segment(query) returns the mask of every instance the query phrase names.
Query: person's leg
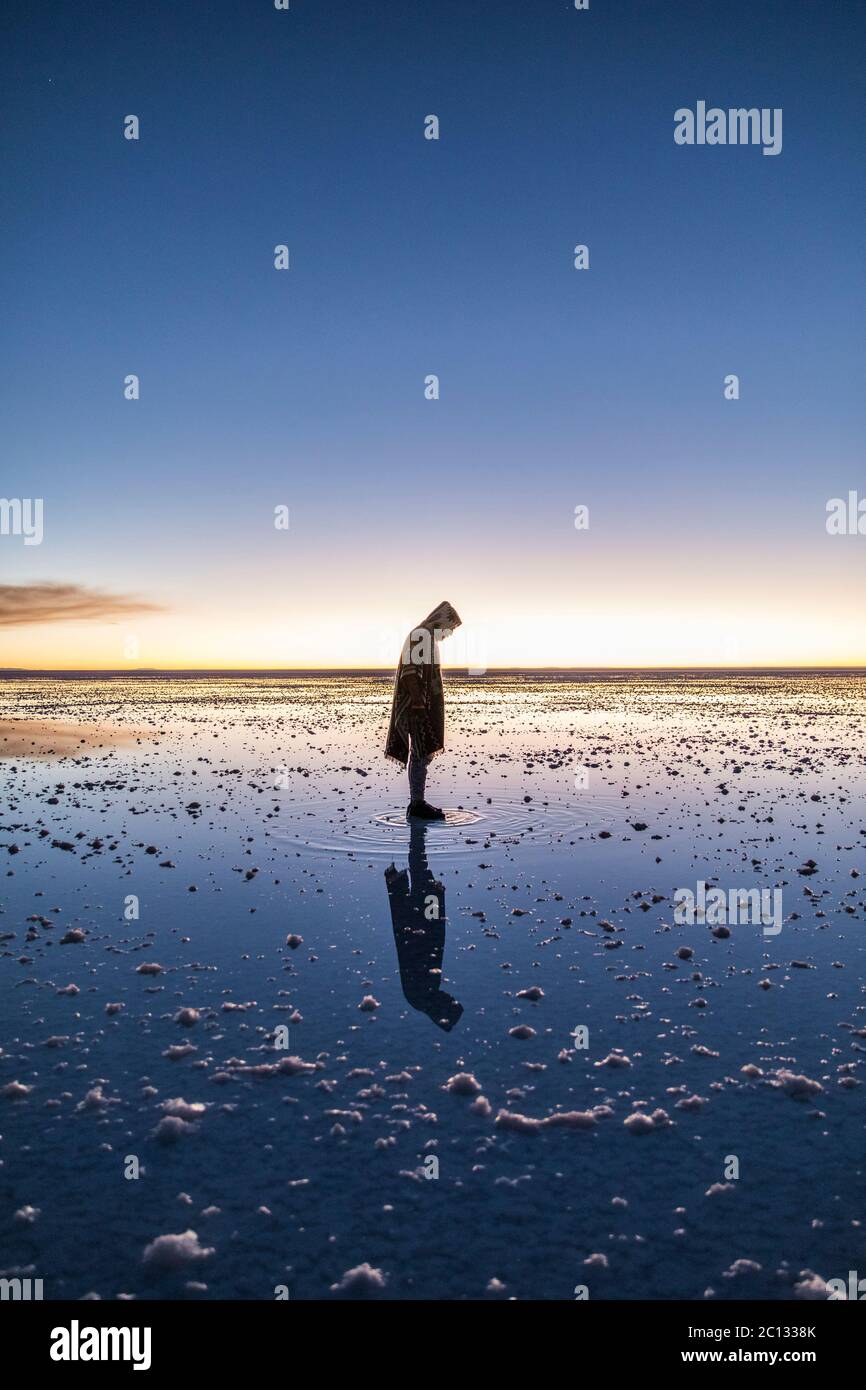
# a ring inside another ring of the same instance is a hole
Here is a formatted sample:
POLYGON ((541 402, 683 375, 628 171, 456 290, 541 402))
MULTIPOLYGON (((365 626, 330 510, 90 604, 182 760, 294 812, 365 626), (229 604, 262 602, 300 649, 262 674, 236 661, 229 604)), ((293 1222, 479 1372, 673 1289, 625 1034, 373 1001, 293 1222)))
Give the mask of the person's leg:
POLYGON ((410 800, 413 804, 424 802, 427 771, 428 766, 427 761, 419 757, 416 753, 413 745, 410 750, 410 754, 407 767, 410 793, 410 800))
POLYGON ((419 756, 414 748, 414 740, 410 740, 410 754, 407 767, 410 792, 410 806, 406 815, 418 816, 428 819, 444 819, 444 812, 428 804, 425 799, 426 779, 429 761, 419 756))

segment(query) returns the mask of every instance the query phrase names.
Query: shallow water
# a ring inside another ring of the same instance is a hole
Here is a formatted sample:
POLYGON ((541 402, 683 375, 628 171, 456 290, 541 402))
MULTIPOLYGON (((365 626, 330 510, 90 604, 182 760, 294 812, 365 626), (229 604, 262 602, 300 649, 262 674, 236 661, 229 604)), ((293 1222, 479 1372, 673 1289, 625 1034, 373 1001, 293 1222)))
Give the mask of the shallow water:
POLYGON ((409 831, 401 772, 380 756, 391 683, 378 677, 2 682, 0 718, 83 725, 81 752, 5 757, 0 839, 0 1172, 1 1272, 30 1271, 49 1297, 271 1298, 281 1285, 294 1300, 338 1297, 562 1299, 584 1285, 590 1298, 793 1298, 798 1284, 865 1271, 863 1052, 864 1048, 864 683, 858 676, 579 679, 507 676, 448 680, 448 748, 429 773, 428 796, 449 809, 449 823, 409 831), (748 921, 717 938, 707 925, 676 925, 672 894, 701 880, 735 888, 782 888, 782 931, 772 936, 748 921), (628 1117, 665 1111, 644 1133, 628 1117))

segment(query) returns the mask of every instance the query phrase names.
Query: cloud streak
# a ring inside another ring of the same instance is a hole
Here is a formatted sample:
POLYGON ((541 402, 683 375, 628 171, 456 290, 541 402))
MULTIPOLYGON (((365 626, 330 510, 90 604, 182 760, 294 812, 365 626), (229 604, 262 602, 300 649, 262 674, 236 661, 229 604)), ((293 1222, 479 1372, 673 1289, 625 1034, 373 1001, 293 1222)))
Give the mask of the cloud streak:
POLYGON ((22 585, 0 585, 0 627, 6 627, 74 621, 116 621, 130 615, 163 612, 163 607, 127 595, 106 593, 73 583, 62 584, 46 582, 22 585))

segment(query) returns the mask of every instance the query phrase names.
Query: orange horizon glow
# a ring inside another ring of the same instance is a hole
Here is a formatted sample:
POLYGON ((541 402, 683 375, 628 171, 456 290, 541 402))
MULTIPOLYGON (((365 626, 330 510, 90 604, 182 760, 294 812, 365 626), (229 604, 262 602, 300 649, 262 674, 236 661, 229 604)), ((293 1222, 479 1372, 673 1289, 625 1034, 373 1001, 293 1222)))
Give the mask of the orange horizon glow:
MULTIPOLYGON (((703 614, 696 618, 669 612, 650 616, 613 613, 551 616, 527 615, 516 631, 511 623, 469 621, 441 646, 442 670, 459 672, 571 670, 575 671, 866 670, 866 644, 853 638, 854 619, 832 630, 816 621, 807 627, 804 615, 785 624, 766 615, 739 622, 703 614)), ((151 616, 129 624, 80 623, 0 630, 0 668, 12 671, 163 672, 388 672, 394 669, 412 620, 345 631, 342 618, 323 617, 314 627, 279 623, 271 628, 227 625, 151 616)))
POLYGON ((49 609, 46 621, 19 621, 11 604, 8 623, 0 623, 0 668, 36 671, 393 671, 407 633, 442 599, 453 602, 464 622, 440 647, 445 670, 848 670, 866 668, 865 585, 851 573, 852 551, 829 541, 816 552, 795 557, 772 554, 717 560, 708 555, 588 553, 566 567, 560 554, 508 563, 502 552, 471 564, 464 552, 444 556, 434 575, 404 582, 375 573, 376 556, 354 571, 347 568, 288 574, 265 564, 221 568, 212 556, 207 570, 182 580, 120 568, 94 574, 84 597, 106 607, 93 616, 64 618, 49 609))

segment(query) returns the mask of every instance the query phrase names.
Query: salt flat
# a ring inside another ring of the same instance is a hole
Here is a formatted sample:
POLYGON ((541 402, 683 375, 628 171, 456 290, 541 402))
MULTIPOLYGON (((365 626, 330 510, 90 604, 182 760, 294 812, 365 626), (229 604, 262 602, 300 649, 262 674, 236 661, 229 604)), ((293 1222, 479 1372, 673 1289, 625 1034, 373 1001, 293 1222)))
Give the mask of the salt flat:
POLYGON ((2 735, 38 728, 59 736, 6 746, 0 826, 0 1156, 5 1230, 0 1274, 27 1271, 44 1280, 45 1297, 516 1299, 751 1298, 826 1296, 822 1282, 862 1266, 864 992, 864 684, 858 675, 623 676, 603 679, 511 675, 447 679, 448 749, 430 770, 429 796, 450 810, 449 824, 409 832, 404 779, 382 756, 390 682, 374 675, 0 682, 2 735), (781 930, 768 938, 758 924, 676 923, 673 895, 699 885, 781 891, 781 930))

